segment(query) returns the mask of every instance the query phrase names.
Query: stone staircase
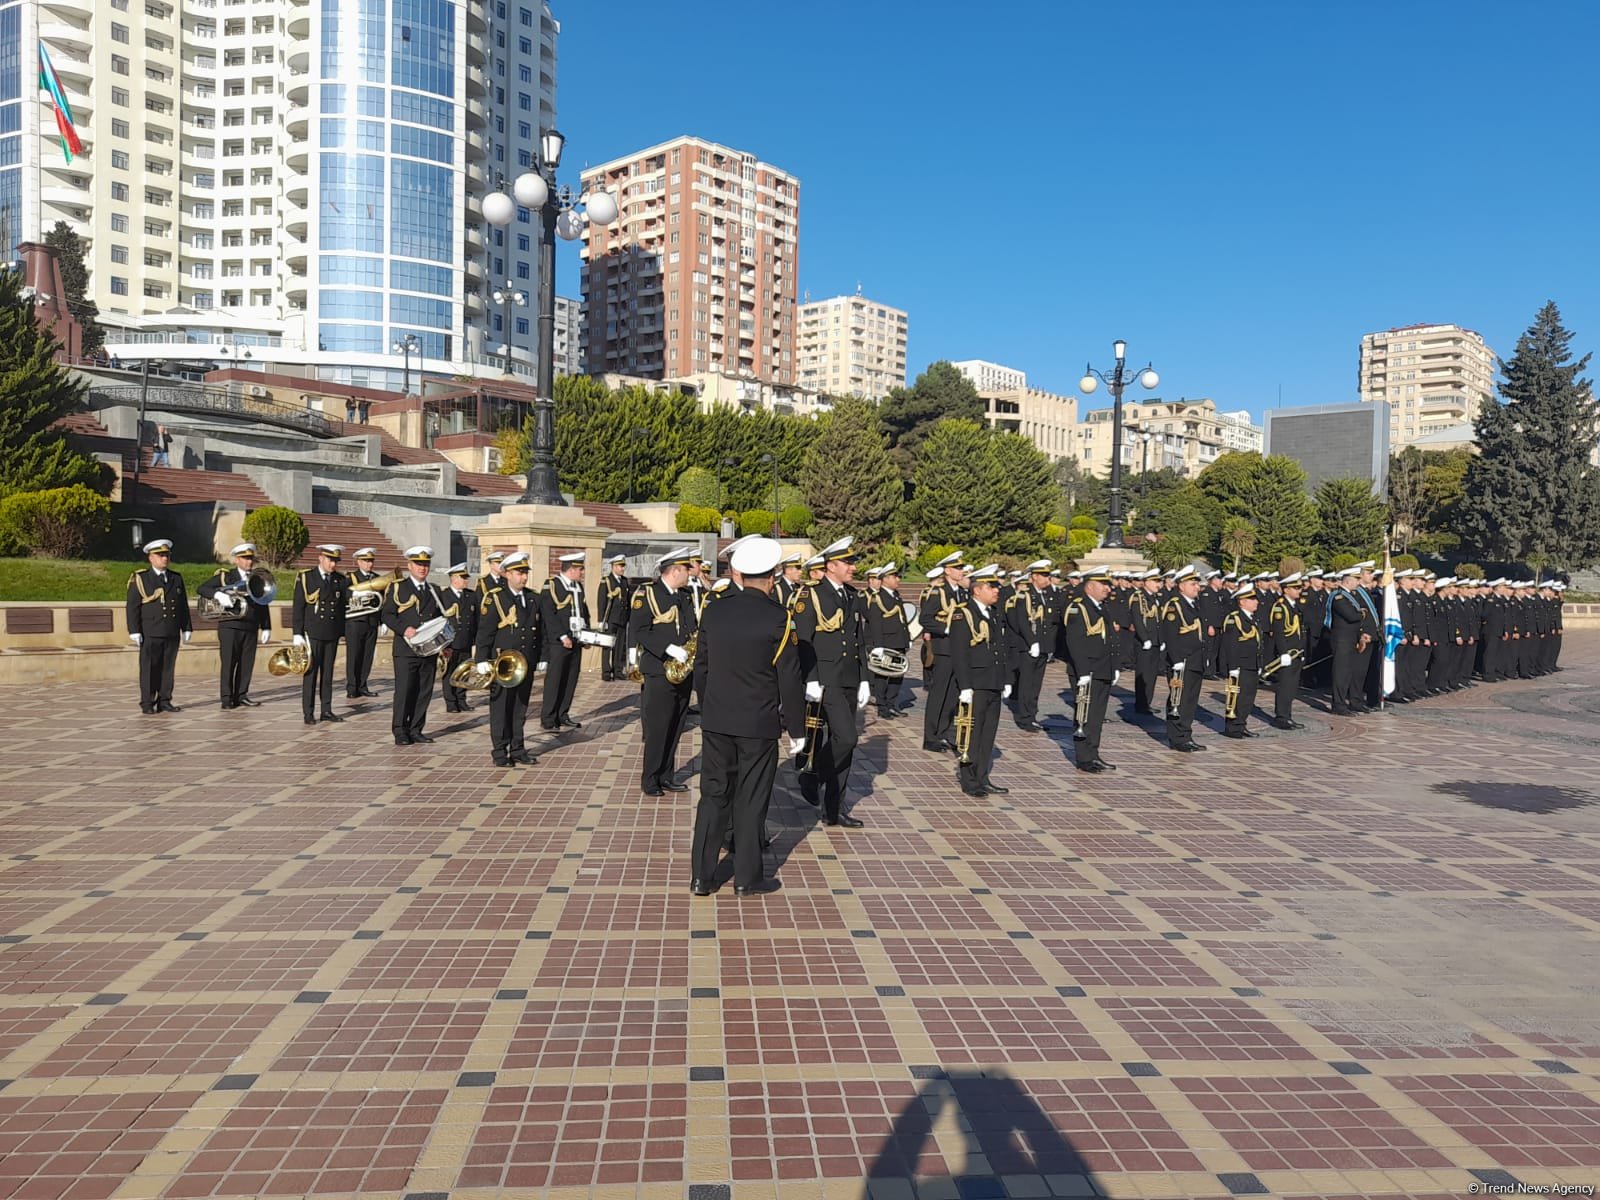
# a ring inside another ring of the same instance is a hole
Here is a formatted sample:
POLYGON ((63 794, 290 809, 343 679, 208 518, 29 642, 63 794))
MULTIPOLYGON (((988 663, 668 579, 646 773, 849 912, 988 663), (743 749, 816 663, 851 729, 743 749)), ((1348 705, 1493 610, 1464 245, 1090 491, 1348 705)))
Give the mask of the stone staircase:
POLYGON ((318 558, 316 547, 322 544, 337 544, 345 548, 339 569, 349 571, 354 570, 353 552, 357 549, 370 546, 377 554, 375 569, 387 571, 404 563, 403 549, 387 539, 372 522, 357 516, 315 513, 301 513, 310 538, 306 548, 292 566, 301 569, 315 566, 318 558))

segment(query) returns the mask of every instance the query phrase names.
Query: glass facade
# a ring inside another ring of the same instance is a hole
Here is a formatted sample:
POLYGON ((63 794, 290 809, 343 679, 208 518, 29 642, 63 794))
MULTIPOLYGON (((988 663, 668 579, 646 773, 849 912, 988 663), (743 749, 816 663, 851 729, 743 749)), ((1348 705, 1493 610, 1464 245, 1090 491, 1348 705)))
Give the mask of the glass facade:
POLYGON ((0 3, 0 260, 8 262, 15 256, 15 245, 29 234, 23 229, 21 153, 22 84, 21 0, 0 3))

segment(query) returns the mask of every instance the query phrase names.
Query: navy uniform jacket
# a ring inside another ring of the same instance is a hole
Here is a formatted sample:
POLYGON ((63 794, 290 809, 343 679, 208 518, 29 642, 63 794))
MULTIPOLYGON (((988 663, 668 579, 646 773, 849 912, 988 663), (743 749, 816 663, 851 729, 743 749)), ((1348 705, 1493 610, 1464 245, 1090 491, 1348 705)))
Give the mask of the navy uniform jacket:
POLYGON ((542 647, 538 596, 531 589, 523 588, 521 605, 508 587, 496 587, 483 592, 477 602, 476 627, 474 641, 474 662, 492 661, 498 653, 509 650, 518 652, 528 661, 530 679, 542 647))
POLYGON ((1068 605, 1065 618, 1065 630, 1069 659, 1074 675, 1073 682, 1085 675, 1097 680, 1110 681, 1116 668, 1118 641, 1106 608, 1086 596, 1079 596, 1068 605))
POLYGON ((126 613, 126 623, 129 634, 141 634, 146 638, 174 638, 192 630, 192 620, 183 578, 170 568, 163 575, 151 567, 132 573, 128 583, 126 613))
POLYGON ((1142 651, 1145 641, 1150 642, 1153 651, 1161 642, 1161 615, 1162 603, 1158 593, 1149 593, 1142 590, 1131 601, 1132 623, 1137 644, 1135 648, 1142 651))
POLYGON ((855 689, 864 677, 867 649, 864 643, 863 599, 849 583, 838 589, 829 581, 825 580, 810 588, 805 599, 796 601, 793 611, 794 628, 801 645, 801 664, 807 680, 817 680, 825 686, 855 689))
POLYGON ((423 582, 419 589, 415 580, 409 576, 392 584, 386 589, 380 612, 381 622, 394 633, 393 655, 397 657, 420 657, 405 640, 405 629, 419 628, 427 621, 444 615, 437 590, 431 583, 423 582))
POLYGON ((479 609, 483 594, 469 591, 458 593, 453 588, 446 587, 437 589, 442 615, 450 619, 455 631, 451 646, 452 650, 459 653, 470 650, 475 646, 479 609))
POLYGON ((1202 670, 1208 643, 1205 619, 1197 606, 1178 594, 1167 601, 1162 611, 1161 636, 1166 661, 1169 666, 1183 663, 1187 669, 1202 670))
POLYGON ((587 601, 581 586, 574 592, 564 577, 551 577, 538 595, 545 637, 547 654, 551 648, 566 649, 559 645, 562 637, 572 638, 574 650, 580 647, 571 627, 571 618, 575 615, 582 616, 585 629, 592 629, 587 601))
POLYGON ((292 633, 323 641, 337 641, 344 635, 345 612, 349 599, 349 581, 347 576, 336 570, 324 577, 316 566, 297 575, 292 608, 292 633))
POLYGON ((667 646, 683 646, 698 627, 685 591, 672 591, 659 578, 635 589, 630 605, 629 645, 639 647, 638 668, 644 676, 663 677, 667 646))
MULTIPOLYGON (((245 595, 240 606, 219 618, 219 625, 225 622, 235 626, 241 625, 254 629, 271 629, 271 605, 256 604, 245 595)), ((234 567, 222 567, 196 590, 200 598, 214 598, 219 591, 236 584, 247 582, 250 573, 234 567)))
POLYGON ((600 624, 609 628, 620 628, 627 625, 629 616, 629 605, 633 588, 626 576, 608 575, 601 581, 598 591, 598 619, 600 624))
POLYGON ((1040 644, 1041 662, 1049 650, 1050 618, 1048 596, 1035 590, 1030 583, 1020 585, 1004 603, 1004 618, 1007 631, 1009 651, 1015 660, 1028 657, 1030 647, 1035 643, 1040 644))
POLYGON ((1339 589, 1330 597, 1327 619, 1331 639, 1335 644, 1354 645, 1358 640, 1361 633, 1366 633, 1374 642, 1378 639, 1380 631, 1377 627, 1376 622, 1363 597, 1354 590, 1339 589))
POLYGON ((942 579, 926 590, 922 599, 920 609, 920 620, 923 631, 932 637, 933 654, 937 657, 947 656, 951 652, 947 633, 955 612, 963 600, 960 589, 942 579))
MULTIPOLYGON (((358 567, 349 575, 349 583, 367 582, 386 577, 377 572, 370 572, 358 567)), ((379 609, 375 608, 369 612, 357 617, 348 618, 347 620, 365 622, 374 626, 379 618, 379 609)))
POLYGON ((975 600, 968 600, 955 609, 949 628, 948 642, 957 688, 1000 692, 1009 683, 1009 658, 1006 650, 1004 629, 994 607, 985 615, 975 600))
POLYGON ((707 685, 703 688, 701 726, 705 732, 741 737, 775 739, 785 730, 795 739, 805 735, 804 677, 789 614, 779 601, 755 588, 730 590, 707 608, 697 645, 696 666, 704 665, 707 685))
POLYGON ((1266 658, 1276 660, 1283 654, 1298 650, 1302 653, 1299 665, 1306 666, 1305 657, 1311 651, 1311 633, 1303 607, 1285 597, 1281 596, 1274 600, 1268 614, 1266 633, 1266 658))
POLYGON ((897 591, 881 586, 878 590, 866 593, 862 598, 865 602, 866 637, 869 648, 879 647, 904 651, 910 647, 909 630, 901 600, 897 591))
POLYGON ((1223 673, 1235 670, 1259 672, 1263 665, 1263 642, 1261 630, 1254 616, 1236 608, 1225 617, 1220 633, 1219 668, 1223 673))

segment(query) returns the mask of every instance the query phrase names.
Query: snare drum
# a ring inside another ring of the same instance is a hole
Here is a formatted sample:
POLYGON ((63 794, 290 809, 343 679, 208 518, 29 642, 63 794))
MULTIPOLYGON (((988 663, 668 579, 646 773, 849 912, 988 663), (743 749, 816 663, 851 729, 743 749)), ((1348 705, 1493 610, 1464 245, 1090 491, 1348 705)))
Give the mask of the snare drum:
POLYGON ((414 634, 406 639, 408 645, 419 657, 430 657, 438 654, 449 646, 454 638, 454 627, 448 619, 442 616, 431 619, 419 626, 414 634))
POLYGON ((584 630, 577 633, 577 640, 580 644, 588 646, 596 646, 610 648, 615 646, 617 640, 615 635, 597 631, 584 630))

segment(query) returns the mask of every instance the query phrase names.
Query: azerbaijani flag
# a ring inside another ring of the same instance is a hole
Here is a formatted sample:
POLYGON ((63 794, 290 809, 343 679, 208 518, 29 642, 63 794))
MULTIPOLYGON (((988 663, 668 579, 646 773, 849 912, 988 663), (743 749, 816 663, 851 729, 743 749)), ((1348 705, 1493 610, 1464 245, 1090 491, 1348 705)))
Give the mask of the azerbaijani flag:
POLYGON ((1388 696, 1396 690, 1397 651, 1404 638, 1390 553, 1386 544, 1382 577, 1383 599, 1383 639, 1382 696, 1388 696))
POLYGON ((69 102, 51 62, 45 45, 42 41, 39 46, 40 87, 49 92, 63 150, 67 161, 71 162, 74 154, 82 154, 83 146, 75 128, 69 102))

